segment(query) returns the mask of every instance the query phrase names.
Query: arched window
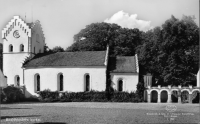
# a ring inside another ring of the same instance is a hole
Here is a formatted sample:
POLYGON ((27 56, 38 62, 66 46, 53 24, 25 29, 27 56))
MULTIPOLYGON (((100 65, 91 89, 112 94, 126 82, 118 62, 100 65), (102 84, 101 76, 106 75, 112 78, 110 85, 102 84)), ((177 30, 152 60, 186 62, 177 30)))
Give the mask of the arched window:
POLYGON ((61 73, 59 74, 58 74, 57 78, 58 76, 58 91, 63 91, 63 74, 61 73))
POLYGON ((34 55, 35 53, 35 46, 34 48, 34 55))
POLYGON ((22 43, 20 46, 20 51, 23 52, 24 50, 24 45, 22 43))
POLYGON ((35 91, 40 91, 40 75, 38 74, 36 74, 34 78, 35 87, 35 91))
POLYGON ((11 43, 9 46, 9 52, 13 52, 13 45, 11 43))
POLYGON ((123 91, 123 80, 121 78, 118 82, 118 91, 123 91))
POLYGON ((15 86, 18 86, 19 88, 20 84, 20 79, 19 75, 16 75, 15 78, 15 86))
POLYGON ((89 74, 86 74, 85 77, 85 91, 89 91, 90 89, 90 78, 89 74))

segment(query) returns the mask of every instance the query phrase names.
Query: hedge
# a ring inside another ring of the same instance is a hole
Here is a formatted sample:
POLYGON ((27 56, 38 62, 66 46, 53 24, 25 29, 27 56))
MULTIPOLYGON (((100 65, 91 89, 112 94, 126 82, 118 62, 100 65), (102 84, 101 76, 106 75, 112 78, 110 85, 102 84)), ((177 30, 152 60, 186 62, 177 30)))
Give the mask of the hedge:
POLYGON ((1 88, 1 93, 0 91, 1 95, 1 102, 5 102, 9 103, 14 102, 18 102, 23 101, 24 97, 25 98, 23 93, 21 89, 16 87, 10 86, 9 86, 5 88, 1 88))
POLYGON ((45 91, 42 91, 38 92, 40 101, 45 102, 80 102, 142 102, 142 99, 136 94, 132 92, 133 93, 123 92, 116 92, 109 93, 105 91, 99 92, 99 91, 81 92, 64 92, 60 93, 57 91, 43 90, 45 91))

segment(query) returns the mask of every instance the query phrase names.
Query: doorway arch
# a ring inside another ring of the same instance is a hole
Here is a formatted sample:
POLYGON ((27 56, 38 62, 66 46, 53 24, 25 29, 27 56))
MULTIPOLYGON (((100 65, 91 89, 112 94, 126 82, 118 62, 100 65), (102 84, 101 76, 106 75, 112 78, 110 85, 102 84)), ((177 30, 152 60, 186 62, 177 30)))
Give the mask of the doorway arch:
POLYGON ((156 90, 152 90, 151 93, 151 102, 156 103, 157 103, 158 96, 158 92, 156 90))
POLYGON ((168 92, 164 90, 162 91, 161 92, 161 102, 165 102, 163 103, 167 102, 168 98, 168 92))

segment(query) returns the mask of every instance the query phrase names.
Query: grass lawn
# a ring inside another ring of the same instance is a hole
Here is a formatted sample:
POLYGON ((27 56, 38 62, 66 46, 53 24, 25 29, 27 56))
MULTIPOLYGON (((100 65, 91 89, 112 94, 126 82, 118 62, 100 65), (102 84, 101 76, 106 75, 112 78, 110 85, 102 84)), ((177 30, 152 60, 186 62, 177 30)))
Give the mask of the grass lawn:
POLYGON ((110 124, 124 124, 147 123, 188 123, 186 124, 193 123, 200 123, 200 108, 199 104, 182 104, 154 103, 110 103, 82 102, 78 103, 74 102, 65 103, 30 103, 8 104, 1 104, 1 123, 12 124, 25 124, 30 123, 53 124, 110 124), (169 112, 165 109, 167 105, 176 105, 177 109, 175 112, 169 112))

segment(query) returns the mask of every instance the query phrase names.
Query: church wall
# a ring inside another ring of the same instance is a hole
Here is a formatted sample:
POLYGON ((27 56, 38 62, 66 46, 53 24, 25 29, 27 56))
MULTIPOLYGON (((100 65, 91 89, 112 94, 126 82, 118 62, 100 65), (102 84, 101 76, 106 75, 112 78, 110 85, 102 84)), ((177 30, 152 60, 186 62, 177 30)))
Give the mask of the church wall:
POLYGON ((26 53, 22 53, 20 54, 6 54, 2 55, 4 56, 3 62, 4 66, 3 65, 4 69, 4 75, 7 76, 7 81, 8 85, 16 84, 15 83, 15 77, 17 74, 20 78, 20 85, 23 85, 23 69, 20 67, 22 67, 22 63, 23 63, 27 55, 28 57, 28 54, 26 53))
POLYGON ((41 68, 25 69, 25 85, 27 89, 28 92, 33 95, 37 95, 34 90, 34 76, 35 74, 39 74, 40 76, 40 81, 41 83, 40 90, 50 89, 52 91, 56 91, 57 89, 57 76, 60 72, 61 73, 63 74, 64 90, 62 91, 75 92, 83 92, 84 90, 84 78, 85 74, 89 74, 90 76, 90 90, 105 91, 106 85, 106 68, 104 67, 86 67, 88 68, 80 67, 76 67, 68 68, 62 67, 64 68, 59 67, 57 68, 41 68))
POLYGON ((7 80, 4 76, 4 75, 0 69, 0 87, 6 87, 7 85, 7 80))
POLYGON ((197 76, 197 87, 200 87, 199 76, 200 78, 200 72, 199 74, 200 69, 199 68, 196 78, 197 76))
POLYGON ((3 72, 6 77, 7 77, 7 81, 8 85, 15 84, 15 76, 18 75, 19 75, 20 79, 20 85, 24 84, 23 83, 23 73, 22 64, 27 56, 29 56, 28 51, 28 37, 27 33, 30 33, 30 30, 27 29, 27 27, 25 27, 24 23, 22 24, 23 23, 19 20, 16 20, 16 25, 10 27, 13 27, 9 29, 9 34, 7 30, 7 34, 6 37, 3 41, 3 72), (14 31, 15 31, 18 30, 19 36, 18 38, 14 37, 14 31), (13 44, 13 52, 9 51, 9 45, 13 44), (23 44, 24 46, 24 51, 21 52, 20 49, 20 45, 23 44), (26 34, 25 32, 26 29, 26 34))
POLYGON ((20 44, 23 44, 24 46, 24 52, 28 52, 28 36, 25 32, 25 31, 20 28, 20 26, 16 25, 9 33, 6 38, 6 39, 3 40, 3 52, 5 53, 9 53, 9 45, 12 44, 13 46, 13 52, 20 52, 20 44), (15 38, 13 35, 14 31, 15 31, 18 30, 20 36, 19 38, 15 38))
POLYGON ((39 22, 36 22, 35 26, 32 28, 32 33, 31 42, 32 40, 31 44, 32 48, 31 46, 31 52, 34 53, 34 46, 35 48, 35 54, 40 53, 40 52, 43 53, 44 51, 44 47, 45 43, 44 40, 44 36, 40 25, 39 22))
POLYGON ((111 84, 114 89, 118 91, 118 81, 121 79, 123 82, 123 91, 131 92, 135 92, 137 90, 137 86, 139 78, 138 74, 128 73, 111 73, 111 78, 112 84, 111 84))

